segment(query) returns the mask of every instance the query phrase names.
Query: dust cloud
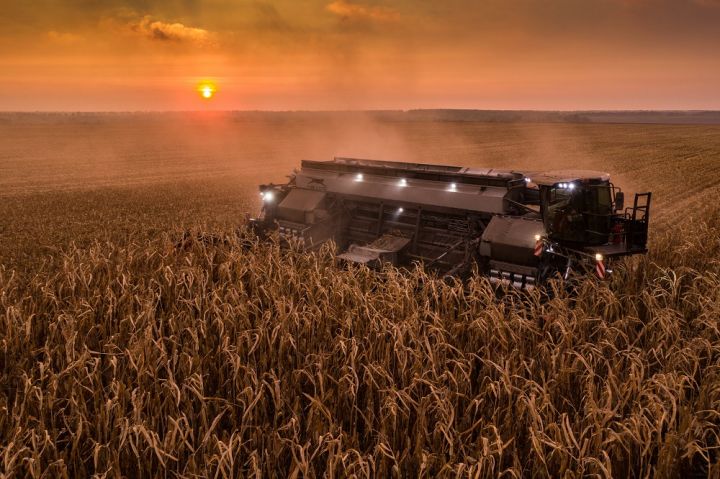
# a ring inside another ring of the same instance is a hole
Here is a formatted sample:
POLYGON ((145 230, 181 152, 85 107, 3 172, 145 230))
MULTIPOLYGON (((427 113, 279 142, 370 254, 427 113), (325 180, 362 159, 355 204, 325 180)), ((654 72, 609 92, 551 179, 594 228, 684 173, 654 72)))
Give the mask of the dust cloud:
MULTIPOLYGON (((75 191, 93 188, 169 185, 198 181, 231 183, 241 195, 254 199, 258 183, 271 182, 280 183, 304 159, 329 160, 338 156, 534 171, 557 169, 587 169, 607 171, 624 190, 652 190, 651 181, 656 164, 646 150, 646 135, 667 129, 667 125, 612 125, 577 123, 544 123, 441 121, 396 112, 276 113, 225 113, 204 112, 176 114, 71 114, 6 116, 0 124, 0 196, 51 191, 75 191)), ((666 149, 673 146, 671 135, 667 139, 666 149)))

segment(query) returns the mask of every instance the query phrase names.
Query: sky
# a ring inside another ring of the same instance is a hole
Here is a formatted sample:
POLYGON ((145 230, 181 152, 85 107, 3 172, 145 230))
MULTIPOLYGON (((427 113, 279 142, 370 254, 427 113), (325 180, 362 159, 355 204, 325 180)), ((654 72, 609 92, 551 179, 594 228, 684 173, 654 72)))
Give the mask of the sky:
POLYGON ((565 110, 648 109, 720 109, 720 0, 152 0, 2 0, 0 23, 0 111, 317 110, 445 108, 565 110), (213 84, 213 98, 202 98, 197 89, 202 82, 213 84))

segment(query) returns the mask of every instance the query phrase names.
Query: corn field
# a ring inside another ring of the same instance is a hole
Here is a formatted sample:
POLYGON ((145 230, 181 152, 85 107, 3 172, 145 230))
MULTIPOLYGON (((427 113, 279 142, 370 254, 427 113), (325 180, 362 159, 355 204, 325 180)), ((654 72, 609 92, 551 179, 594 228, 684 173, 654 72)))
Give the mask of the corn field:
POLYGON ((188 478, 495 477, 623 478, 720 477, 720 199, 716 172, 720 142, 718 126, 397 122, 355 126, 282 116, 272 120, 232 119, 185 123, 97 117, 78 120, 19 121, 0 125, 0 447, 0 477, 188 478), (573 167, 608 169, 626 190, 655 192, 650 254, 618 264, 610 282, 585 278, 571 295, 562 283, 550 283, 548 293, 496 291, 480 276, 464 284, 442 281, 423 272, 338 267, 331 247, 310 256, 234 235, 244 213, 257 208, 255 184, 289 172, 303 156, 328 159, 337 150, 373 157, 510 168, 573 167), (177 235, 188 229, 225 235, 229 240, 213 246, 199 241, 177 249, 177 235))
POLYGON ((152 245, 97 243, 86 249, 70 249, 62 256, 62 265, 23 279, 6 270, 0 273, 1 362, 0 469, 7 476, 66 477, 629 477, 716 476, 720 430, 720 218, 693 224, 691 234, 659 237, 649 258, 625 263, 608 285, 587 279, 572 297, 557 283, 551 300, 537 292, 497 294, 482 277, 452 285, 416 270, 406 274, 390 268, 379 274, 364 268, 339 269, 329 248, 311 256, 240 240, 216 247, 198 242, 185 251, 176 249, 169 236, 152 245))

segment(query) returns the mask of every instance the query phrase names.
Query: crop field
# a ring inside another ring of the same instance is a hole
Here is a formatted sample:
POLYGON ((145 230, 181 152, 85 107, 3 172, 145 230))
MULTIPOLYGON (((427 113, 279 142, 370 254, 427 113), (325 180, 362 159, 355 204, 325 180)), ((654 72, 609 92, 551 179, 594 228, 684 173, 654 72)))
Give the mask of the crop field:
POLYGON ((720 125, 404 121, 401 117, 364 114, 237 114, 95 115, 0 114, 0 477, 509 477, 719 477, 720 464, 720 125), (588 278, 571 297, 558 283, 550 300, 537 292, 499 294, 480 276, 464 284, 443 281, 421 272, 337 267, 329 247, 312 256, 235 236, 235 230, 259 208, 258 183, 281 181, 303 158, 330 159, 335 155, 531 170, 578 168, 607 170, 626 192, 653 191, 650 254, 621 264, 609 282, 588 278), (178 249, 176 240, 186 230, 226 235, 229 241, 215 247, 198 242, 178 249))

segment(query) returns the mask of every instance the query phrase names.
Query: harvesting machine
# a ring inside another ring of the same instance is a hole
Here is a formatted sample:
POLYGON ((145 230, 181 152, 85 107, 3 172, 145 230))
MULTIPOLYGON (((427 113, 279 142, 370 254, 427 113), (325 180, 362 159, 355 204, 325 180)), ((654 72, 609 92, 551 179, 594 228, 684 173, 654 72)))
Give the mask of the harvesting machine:
POLYGON ((517 287, 530 288, 547 279, 559 275, 566 278, 574 271, 596 274, 602 278, 611 273, 612 261, 620 257, 646 253, 651 193, 636 193, 632 206, 625 208, 623 192, 610 182, 609 174, 592 171, 521 172, 439 165, 341 158, 330 161, 303 161, 299 170, 295 170, 285 185, 268 184, 259 186, 263 204, 260 217, 251 220, 251 226, 261 236, 277 231, 282 239, 288 240, 307 250, 312 250, 331 240, 339 247, 339 259, 375 267, 387 262, 397 265, 406 265, 416 261, 439 274, 461 276, 473 270, 473 265, 494 282, 508 283, 517 287))

